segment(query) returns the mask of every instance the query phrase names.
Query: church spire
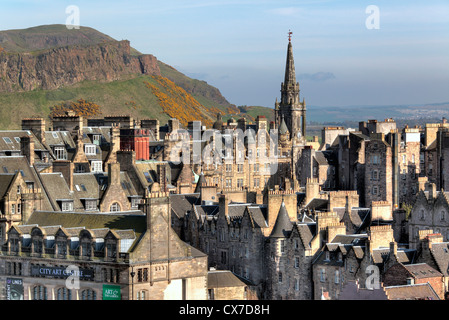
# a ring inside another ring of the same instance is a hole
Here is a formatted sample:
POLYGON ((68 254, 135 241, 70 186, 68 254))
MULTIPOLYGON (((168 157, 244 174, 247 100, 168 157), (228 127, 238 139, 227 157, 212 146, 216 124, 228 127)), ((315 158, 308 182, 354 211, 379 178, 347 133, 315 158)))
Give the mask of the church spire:
POLYGON ((287 53, 286 64, 285 74, 284 85, 290 85, 295 86, 296 82, 295 65, 294 67, 293 51, 291 41, 291 36, 292 32, 290 31, 289 31, 289 40, 287 53))

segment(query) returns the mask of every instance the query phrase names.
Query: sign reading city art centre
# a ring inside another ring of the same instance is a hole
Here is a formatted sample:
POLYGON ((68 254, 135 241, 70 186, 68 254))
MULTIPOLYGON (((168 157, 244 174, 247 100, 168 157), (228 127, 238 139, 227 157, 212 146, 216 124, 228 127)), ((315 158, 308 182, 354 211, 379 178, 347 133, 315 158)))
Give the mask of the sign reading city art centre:
POLYGON ((103 300, 121 300, 121 290, 120 286, 110 285, 103 285, 103 300))
POLYGON ((76 276, 83 280, 89 280, 93 279, 94 275, 93 270, 87 269, 79 269, 78 271, 69 269, 64 267, 58 267, 36 266, 31 266, 31 275, 34 276, 55 277, 59 277, 66 278, 70 276, 76 276))

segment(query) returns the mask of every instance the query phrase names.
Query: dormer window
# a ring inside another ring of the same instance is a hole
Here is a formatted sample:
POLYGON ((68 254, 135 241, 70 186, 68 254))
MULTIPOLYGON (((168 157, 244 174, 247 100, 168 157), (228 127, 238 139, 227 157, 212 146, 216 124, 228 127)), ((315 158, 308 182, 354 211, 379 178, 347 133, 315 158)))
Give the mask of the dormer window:
POLYGON ((65 148, 63 147, 56 147, 54 148, 54 152, 56 159, 57 160, 67 160, 67 152, 65 148))
POLYGON ((110 206, 110 212, 117 212, 121 211, 121 207, 119 203, 115 202, 110 206))
POLYGON ((115 258, 117 254, 117 245, 115 241, 114 242, 110 242, 106 245, 107 251, 107 257, 110 258, 115 258))
POLYGON ((85 154, 88 155, 95 155, 96 153, 96 145, 94 144, 86 144, 85 147, 85 154))
POLYGON ((325 260, 328 261, 330 260, 330 253, 331 252, 327 251, 325 253, 325 260))
POLYGON ((73 209, 73 200, 64 200, 66 201, 61 201, 61 211, 72 211, 73 209))

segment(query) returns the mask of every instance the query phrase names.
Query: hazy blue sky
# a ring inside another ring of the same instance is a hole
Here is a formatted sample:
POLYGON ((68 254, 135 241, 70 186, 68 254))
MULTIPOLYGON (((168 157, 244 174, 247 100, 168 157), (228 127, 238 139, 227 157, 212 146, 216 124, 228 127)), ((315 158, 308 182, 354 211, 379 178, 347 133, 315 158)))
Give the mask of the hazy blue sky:
POLYGON ((65 24, 67 18, 66 7, 74 4, 80 8, 80 25, 94 28, 119 40, 128 39, 133 47, 144 53, 150 53, 188 75, 203 80, 217 87, 230 102, 239 105, 260 105, 272 107, 276 98, 280 96, 280 84, 283 79, 289 28, 293 33, 292 39, 297 77, 301 87, 301 98, 305 98, 307 105, 320 105, 324 106, 410 104, 444 102, 449 101, 449 0, 412 1, 408 0, 359 0, 355 1, 333 0, 297 0, 293 1, 279 0, 172 0, 158 1, 72 0, 12 0, 2 2, 0 17, 0 30, 23 28, 45 24, 65 24), (372 22, 372 12, 366 12, 368 5, 375 5, 379 10, 379 29, 367 29, 366 21, 372 22))

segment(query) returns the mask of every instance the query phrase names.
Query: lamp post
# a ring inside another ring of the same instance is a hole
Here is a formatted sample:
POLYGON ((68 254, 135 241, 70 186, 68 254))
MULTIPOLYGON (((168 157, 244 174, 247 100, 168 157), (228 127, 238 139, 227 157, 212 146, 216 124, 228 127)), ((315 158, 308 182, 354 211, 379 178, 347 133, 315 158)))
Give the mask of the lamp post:
POLYGON ((135 272, 133 271, 133 267, 132 266, 132 270, 130 274, 132 279, 132 296, 131 300, 134 300, 134 283, 133 278, 134 280, 135 272))

